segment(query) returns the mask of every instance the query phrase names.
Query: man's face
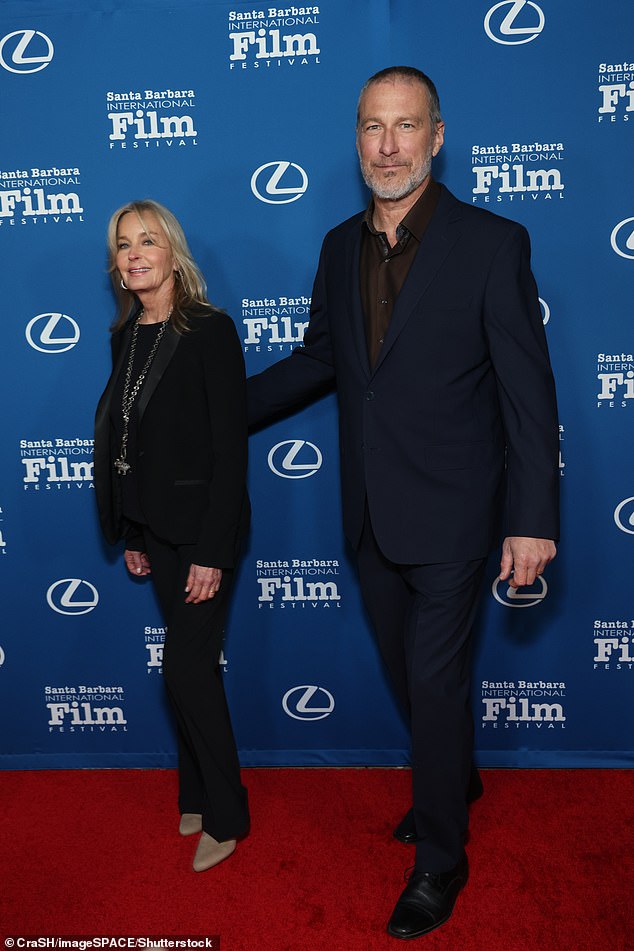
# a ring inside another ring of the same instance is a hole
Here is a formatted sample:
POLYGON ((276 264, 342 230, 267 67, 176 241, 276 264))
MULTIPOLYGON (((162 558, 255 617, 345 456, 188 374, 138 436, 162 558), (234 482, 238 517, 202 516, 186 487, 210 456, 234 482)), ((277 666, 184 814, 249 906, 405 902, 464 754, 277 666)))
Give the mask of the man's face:
POLYGON ((360 105, 360 119, 357 131, 357 148, 364 180, 375 196, 382 199, 398 200, 410 194, 426 181, 430 173, 432 157, 438 153, 444 141, 444 123, 440 122, 433 132, 429 112, 428 91, 421 82, 389 79, 372 84, 363 95, 360 105))

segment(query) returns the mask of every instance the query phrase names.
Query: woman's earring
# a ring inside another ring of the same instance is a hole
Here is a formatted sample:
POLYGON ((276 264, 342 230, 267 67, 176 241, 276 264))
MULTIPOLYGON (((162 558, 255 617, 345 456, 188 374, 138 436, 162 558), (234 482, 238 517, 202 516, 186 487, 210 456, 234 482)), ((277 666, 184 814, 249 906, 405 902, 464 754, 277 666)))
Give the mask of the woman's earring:
POLYGON ((120 282, 121 288, 124 290, 128 290, 127 286, 124 283, 123 279, 121 279, 120 282))

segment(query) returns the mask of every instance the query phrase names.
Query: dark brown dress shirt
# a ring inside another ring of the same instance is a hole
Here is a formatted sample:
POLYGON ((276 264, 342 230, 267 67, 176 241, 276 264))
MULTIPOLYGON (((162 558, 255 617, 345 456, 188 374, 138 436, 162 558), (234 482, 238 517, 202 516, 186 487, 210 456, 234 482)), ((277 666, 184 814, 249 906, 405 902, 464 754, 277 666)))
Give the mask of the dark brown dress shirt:
POLYGON ((396 300, 403 285, 427 227, 438 204, 441 187, 432 178, 422 194, 396 229, 397 244, 390 248, 385 232, 378 232, 373 225, 374 200, 369 203, 362 226, 360 258, 360 291, 364 317, 368 353, 371 369, 375 365, 389 325, 396 300))

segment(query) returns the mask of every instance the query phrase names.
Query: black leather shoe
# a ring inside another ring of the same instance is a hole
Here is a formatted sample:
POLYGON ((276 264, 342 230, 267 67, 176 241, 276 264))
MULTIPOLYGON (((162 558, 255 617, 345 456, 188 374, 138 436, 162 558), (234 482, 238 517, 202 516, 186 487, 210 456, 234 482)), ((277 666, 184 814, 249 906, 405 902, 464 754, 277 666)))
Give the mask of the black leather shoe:
POLYGON ((425 935, 446 922, 451 915, 458 895, 468 880, 468 865, 466 853, 453 869, 443 873, 413 872, 396 905, 387 927, 388 934, 398 938, 411 939, 425 935))
MULTIPOLYGON (((394 830, 393 835, 397 840, 405 844, 415 844, 418 840, 415 824, 413 809, 410 809, 398 824, 394 830)), ((470 777, 469 786, 467 792, 467 803, 470 804, 482 797, 484 791, 483 786, 478 770, 473 767, 470 777)))

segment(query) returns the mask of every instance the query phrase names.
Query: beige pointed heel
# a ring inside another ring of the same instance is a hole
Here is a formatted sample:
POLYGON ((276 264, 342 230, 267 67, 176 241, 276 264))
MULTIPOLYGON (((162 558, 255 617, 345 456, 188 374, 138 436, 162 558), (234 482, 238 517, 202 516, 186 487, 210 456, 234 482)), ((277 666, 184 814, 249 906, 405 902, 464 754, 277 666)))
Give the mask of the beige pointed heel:
POLYGON ((181 816, 179 828, 179 833, 183 836, 187 836, 202 832, 202 814, 183 813, 181 816))
POLYGON ((193 867, 194 871, 201 872, 213 867, 226 859, 235 851, 237 842, 235 838, 221 842, 218 841, 203 831, 198 846, 193 862, 193 867))

